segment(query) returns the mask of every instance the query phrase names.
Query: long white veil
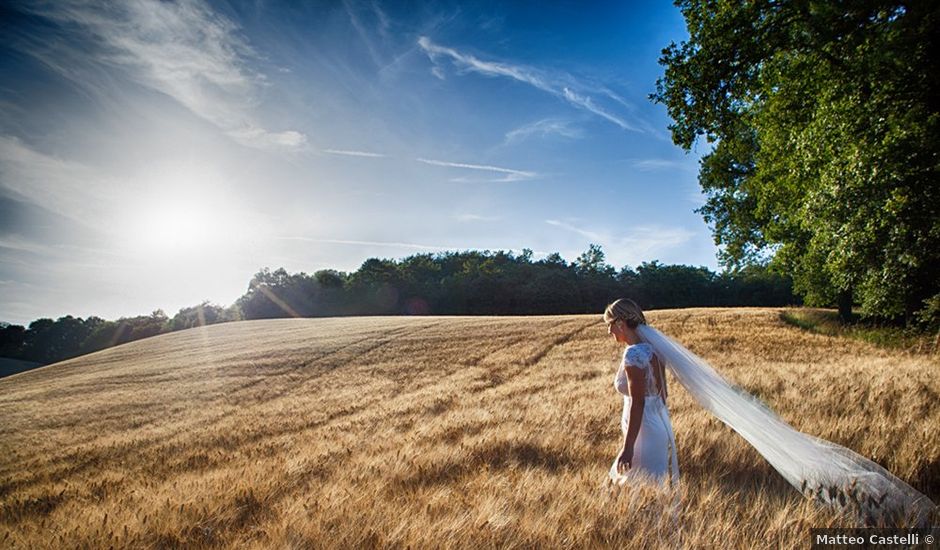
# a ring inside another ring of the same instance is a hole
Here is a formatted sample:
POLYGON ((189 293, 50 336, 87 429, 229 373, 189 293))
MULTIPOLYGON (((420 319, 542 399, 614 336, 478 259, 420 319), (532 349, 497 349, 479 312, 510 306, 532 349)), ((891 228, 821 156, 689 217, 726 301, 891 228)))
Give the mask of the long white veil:
POLYGON ((879 465, 844 447, 803 433, 793 428, 758 399, 742 389, 731 385, 705 361, 662 332, 646 324, 640 324, 636 330, 641 339, 650 344, 681 384, 699 404, 743 437, 792 485, 807 497, 856 517, 859 523, 868 526, 927 526, 936 507, 933 502, 879 465))

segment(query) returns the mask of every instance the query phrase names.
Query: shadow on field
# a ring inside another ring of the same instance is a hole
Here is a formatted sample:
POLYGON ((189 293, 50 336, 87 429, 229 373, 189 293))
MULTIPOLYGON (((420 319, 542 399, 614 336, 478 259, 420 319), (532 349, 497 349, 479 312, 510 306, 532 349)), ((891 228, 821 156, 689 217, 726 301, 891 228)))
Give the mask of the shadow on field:
POLYGON ((762 458, 755 454, 753 462, 746 463, 740 462, 731 463, 725 460, 713 458, 706 460, 680 462, 680 472, 683 479, 694 484, 718 487, 725 495, 742 503, 756 502, 763 498, 770 498, 781 501, 802 499, 800 493, 792 486, 762 458))
POLYGON ((10 500, 0 507, 0 522, 8 523, 12 523, 25 520, 36 517, 44 517, 48 515, 65 500, 64 495, 64 491, 58 494, 43 494, 37 497, 21 498, 15 498, 10 500))
POLYGON ((940 461, 933 460, 922 468, 918 469, 909 481, 911 485, 935 502, 940 501, 940 461))
POLYGON ((393 484, 403 488, 448 484, 479 470, 503 470, 513 468, 525 469, 536 468, 551 472, 556 472, 575 463, 574 459, 564 452, 539 446, 528 442, 500 441, 486 444, 477 448, 468 448, 464 458, 453 458, 428 466, 416 465, 414 473, 394 480, 393 484))
MULTIPOLYGON (((722 471, 716 473, 716 468, 708 468, 707 463, 715 464, 710 460, 705 460, 680 462, 680 471, 684 479, 698 479, 707 485, 709 479, 715 479, 723 492, 743 502, 752 501, 762 495, 783 501, 788 500, 799 501, 804 497, 765 461, 757 456, 756 462, 746 465, 739 463, 733 464, 722 461, 717 468, 722 471)), ((940 462, 933 461, 914 472, 910 479, 905 481, 932 500, 936 501, 940 488, 940 462)))

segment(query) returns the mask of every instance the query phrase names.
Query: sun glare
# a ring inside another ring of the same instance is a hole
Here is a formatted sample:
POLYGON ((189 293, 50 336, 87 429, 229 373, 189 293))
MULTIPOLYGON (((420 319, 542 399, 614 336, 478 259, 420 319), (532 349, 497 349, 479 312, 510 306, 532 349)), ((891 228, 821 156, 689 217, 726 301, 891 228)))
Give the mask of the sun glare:
POLYGON ((213 225, 217 223, 213 218, 211 208, 199 208, 197 205, 167 202, 166 204, 154 204, 138 220, 135 233, 139 236, 139 245, 145 249, 155 252, 193 250, 212 244, 213 225))
POLYGON ((233 209, 225 190, 211 174, 169 170, 161 172, 159 181, 148 182, 147 190, 135 194, 127 199, 119 215, 118 229, 116 236, 122 247, 136 256, 168 260, 175 257, 217 255, 237 238, 238 226, 233 220, 233 209))

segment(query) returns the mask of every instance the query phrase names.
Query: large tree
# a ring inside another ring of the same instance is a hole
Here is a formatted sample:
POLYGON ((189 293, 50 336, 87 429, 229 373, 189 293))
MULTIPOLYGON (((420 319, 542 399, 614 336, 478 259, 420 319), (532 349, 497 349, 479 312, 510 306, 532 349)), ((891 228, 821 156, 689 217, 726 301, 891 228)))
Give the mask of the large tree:
POLYGON ((699 211, 710 224, 724 265, 733 269, 772 255, 774 266, 789 273, 808 304, 823 305, 838 303, 845 317, 855 301, 865 314, 938 323, 940 307, 940 191, 938 184, 940 125, 937 100, 939 3, 872 1, 762 1, 682 0, 677 3, 687 22, 689 40, 664 48, 661 61, 666 70, 651 98, 665 105, 674 121, 671 127, 674 142, 689 151, 702 136, 713 145, 701 161, 699 182, 709 198, 699 211))

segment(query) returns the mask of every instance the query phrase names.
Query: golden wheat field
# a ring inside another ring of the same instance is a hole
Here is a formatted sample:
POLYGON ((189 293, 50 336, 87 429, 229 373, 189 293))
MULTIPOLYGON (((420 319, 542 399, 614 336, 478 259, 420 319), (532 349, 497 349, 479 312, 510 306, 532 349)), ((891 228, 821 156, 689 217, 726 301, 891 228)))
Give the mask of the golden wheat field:
MULTIPOLYGON (((525 317, 385 317, 249 321, 216 325, 158 336, 0 380, 0 546, 10 548, 139 548, 500 547, 751 548, 809 546, 809 527, 842 526, 844 521, 803 498, 738 435, 700 409, 670 376, 670 402, 682 478, 676 513, 663 513, 667 497, 649 487, 611 488, 606 482, 608 469, 622 442, 619 423, 623 402, 611 384, 623 347, 611 339, 599 315, 525 317)), ((940 367, 936 357, 889 351, 856 341, 813 334, 781 322, 779 308, 648 311, 649 322, 702 356, 729 379, 759 396, 798 429, 837 442, 873 459, 936 501, 940 500, 940 367)))

